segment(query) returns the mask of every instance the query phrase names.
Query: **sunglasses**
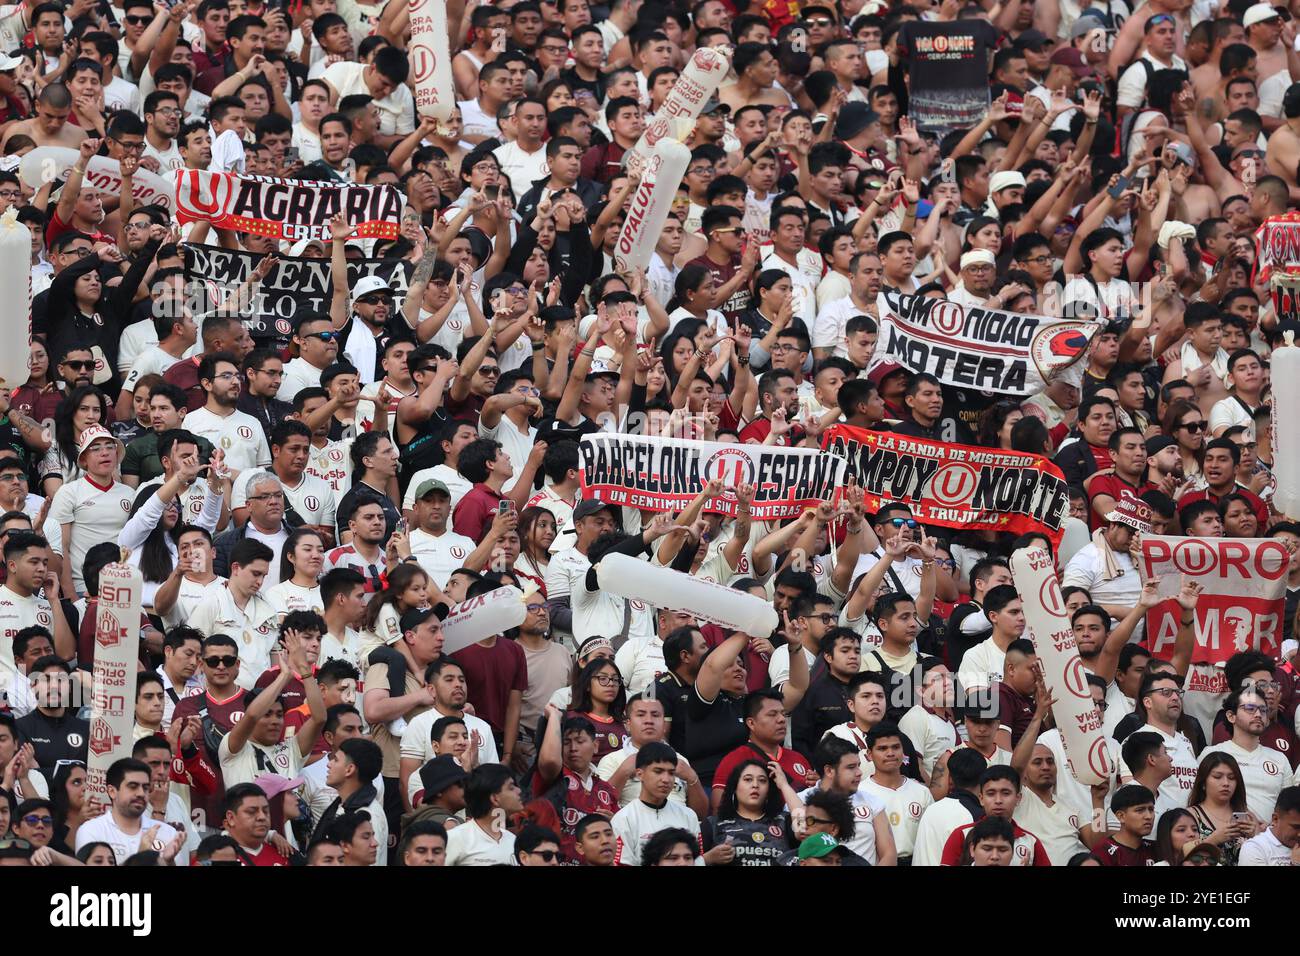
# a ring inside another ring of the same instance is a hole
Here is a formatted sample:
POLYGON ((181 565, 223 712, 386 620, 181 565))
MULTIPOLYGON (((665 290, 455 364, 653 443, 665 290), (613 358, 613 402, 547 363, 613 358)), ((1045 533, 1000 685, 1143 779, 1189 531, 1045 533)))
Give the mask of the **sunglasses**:
POLYGON ((146 16, 134 15, 126 15, 123 19, 126 24, 134 26, 143 26, 148 24, 151 22, 152 18, 146 16))
POLYGON ((373 305, 382 303, 391 304, 393 300, 392 296, 377 294, 364 296, 357 300, 360 304, 373 305))
POLYGON ((1205 421, 1198 422, 1184 423, 1179 425, 1178 428, 1187 430, 1192 433, 1196 433, 1206 430, 1207 424, 1205 421))
POLYGON ((1175 21, 1174 17, 1169 14, 1162 13, 1150 17, 1148 21, 1148 25, 1152 26, 1167 22, 1170 23, 1174 23, 1175 21))
POLYGON ((554 861, 558 855, 557 851, 549 850, 539 850, 537 851, 533 851, 531 855, 538 856, 547 863, 554 861))
POLYGON ((889 524, 896 528, 906 527, 913 530, 918 528, 919 524, 915 519, 909 518, 895 518, 889 519, 889 524))
POLYGON ((71 369, 78 370, 88 370, 94 367, 94 361, 78 360, 65 360, 62 364, 71 369))
POLYGON ((42 826, 43 827, 52 827, 53 821, 52 816, 48 815, 28 814, 21 818, 23 823, 30 827, 42 826))
POLYGON ((225 667, 229 668, 235 666, 238 662, 238 657, 234 655, 229 655, 225 656, 211 656, 203 659, 206 665, 213 668, 221 667, 225 667))
POLYGON ((339 333, 334 331, 324 331, 322 332, 316 332, 307 334, 305 337, 316 337, 327 343, 333 341, 338 340, 340 337, 339 333))
POLYGON ((58 759, 55 764, 55 769, 56 773, 61 768, 65 766, 70 766, 85 767, 85 762, 80 760, 72 759, 58 759))

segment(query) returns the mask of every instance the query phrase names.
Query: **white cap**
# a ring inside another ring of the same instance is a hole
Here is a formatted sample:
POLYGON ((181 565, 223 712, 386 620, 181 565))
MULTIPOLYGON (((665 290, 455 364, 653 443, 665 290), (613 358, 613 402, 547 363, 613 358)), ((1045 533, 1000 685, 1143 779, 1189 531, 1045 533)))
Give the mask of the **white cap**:
POLYGON ((992 266, 996 264, 996 260, 994 255, 990 250, 984 249, 974 249, 963 254, 960 259, 960 269, 964 269, 973 264, 986 264, 992 266))
POLYGON ((991 177, 989 183, 989 191, 991 195, 1011 187, 1026 187, 1026 181, 1022 173, 1011 171, 1000 171, 991 177))
POLYGON ((382 291, 392 294, 393 290, 388 283, 378 276, 372 275, 363 277, 357 282, 352 291, 353 299, 359 299, 367 295, 382 291))
POLYGON ((24 57, 18 56, 11 56, 0 54, 0 72, 10 71, 19 67, 24 61, 24 57))
POLYGON ((1246 10, 1243 19, 1243 27, 1248 28, 1252 25, 1271 19, 1280 17, 1279 13, 1273 5, 1266 3, 1255 3, 1246 10))

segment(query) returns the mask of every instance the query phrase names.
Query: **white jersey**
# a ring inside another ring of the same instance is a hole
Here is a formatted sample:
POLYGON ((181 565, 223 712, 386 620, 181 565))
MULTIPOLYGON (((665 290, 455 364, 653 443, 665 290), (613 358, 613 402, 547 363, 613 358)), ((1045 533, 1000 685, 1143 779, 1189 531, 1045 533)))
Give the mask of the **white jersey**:
MULTIPOLYGON (((436 707, 431 707, 410 720, 401 737, 400 758, 419 760, 421 766, 436 756, 431 739, 432 727, 437 720, 451 715, 439 712, 436 707)), ((467 713, 459 716, 464 720, 471 742, 476 748, 476 765, 481 766, 485 764, 499 762, 499 756, 490 726, 481 718, 467 713)), ((413 799, 423 786, 417 770, 408 780, 408 796, 413 799)))
POLYGON ((323 615, 323 602, 320 587, 306 588, 287 580, 273 586, 262 592, 281 619, 289 613, 296 611, 313 611, 323 615))
POLYGON ((166 823, 141 819, 137 821, 138 827, 134 833, 125 832, 115 821, 113 812, 109 811, 78 826, 74 850, 79 851, 90 843, 100 842, 108 844, 113 850, 117 865, 121 866, 127 859, 142 850, 140 845, 143 834, 154 827, 158 828, 151 848, 160 850, 176 836, 177 831, 166 823))
POLYGON ((269 601, 259 593, 253 593, 243 610, 237 606, 226 581, 219 586, 208 585, 208 592, 191 614, 188 623, 206 636, 221 633, 231 637, 237 642, 240 668, 236 683, 244 690, 252 689, 258 677, 272 666, 271 654, 279 638, 279 615, 269 601))
POLYGON ((453 572, 465 566, 466 558, 477 548, 475 542, 470 538, 447 529, 442 535, 436 536, 417 528, 411 531, 409 541, 412 554, 436 586, 440 589, 444 588, 453 572))
POLYGON ((171 610, 163 616, 163 622, 168 629, 189 621, 198 606, 215 586, 224 585, 226 579, 218 576, 214 581, 206 583, 197 583, 185 575, 182 579, 176 602, 171 610))
POLYGON ((280 387, 276 394, 276 398, 281 401, 292 402, 297 393, 306 387, 320 387, 320 377, 323 370, 312 365, 302 358, 298 357, 292 359, 284 365, 284 373, 280 387))
POLYGON ((918 751, 924 769, 927 775, 931 774, 939 757, 956 747, 958 742, 957 728, 950 721, 942 718, 918 704, 912 706, 899 721, 899 728, 906 734, 918 751))
MULTIPOLYGON (((1160 793, 1175 807, 1186 807, 1199 765, 1197 758, 1190 742, 1183 733, 1176 731, 1173 735, 1169 735, 1148 723, 1135 732, 1149 732, 1158 734, 1164 742, 1166 749, 1173 761, 1174 773, 1160 784, 1160 793)), ((1120 768, 1120 778, 1126 781, 1132 777, 1132 770, 1124 763, 1121 753, 1120 768)))
POLYGON ((27 627, 40 626, 53 632, 52 608, 48 600, 39 594, 23 597, 4 585, 0 585, 0 695, 11 693, 15 680, 19 679, 13 651, 13 640, 19 631, 27 627))
POLYGON ((917 831, 923 814, 935 800, 927 787, 910 778, 902 777, 902 785, 897 789, 886 787, 876 782, 868 776, 864 776, 861 788, 877 797, 885 806, 899 858, 912 856, 917 831))
POLYGON ((472 483, 459 474, 456 470, 445 464, 417 471, 412 477, 403 499, 402 508, 408 511, 414 509, 415 491, 426 479, 440 480, 448 489, 451 497, 451 508, 453 513, 460 501, 473 487, 472 483))
POLYGON ((246 741, 238 753, 231 753, 229 746, 231 737, 227 734, 220 742, 218 754, 223 783, 227 789, 241 783, 252 783, 262 773, 271 773, 288 778, 296 777, 302 769, 301 751, 295 737, 290 737, 271 746, 263 746, 250 740, 246 741))
POLYGON ((350 489, 352 468, 349 453, 352 439, 329 442, 322 448, 318 448, 314 445, 309 448, 309 457, 304 473, 322 481, 334 491, 336 503, 350 489))
POLYGON ((959 827, 974 822, 971 813, 962 802, 950 796, 935 802, 923 813, 913 846, 912 866, 940 866, 943 850, 950 835, 959 827))
MULTIPOLYGON (((596 775, 608 783, 623 762, 640 750, 629 741, 620 749, 607 754, 595 768, 596 775)), ((624 807, 639 799, 641 786, 633 771, 628 777, 619 792, 619 806, 624 807)), ((675 777, 673 789, 669 795, 669 800, 677 802, 685 806, 687 802, 687 786, 680 777, 675 777)), ((689 765, 689 761, 682 757, 682 761, 689 765)))
MULTIPOLYGON (((887 813, 886 804, 878 795, 861 786, 851 795, 855 824, 854 836, 849 840, 842 841, 845 846, 873 866, 879 862, 874 823, 878 815, 887 813)), ((820 789, 816 786, 799 793, 800 799, 806 803, 808 797, 820 789)))
POLYGON ((1198 756, 1201 762, 1211 753, 1225 753, 1234 757, 1241 771, 1248 809, 1264 821, 1270 821, 1280 791, 1293 782, 1289 760, 1279 751, 1261 744, 1249 751, 1230 740, 1207 748, 1198 756))
POLYGON ((53 551, 71 563, 72 579, 79 593, 84 593, 85 587, 82 577, 82 567, 86 553, 96 544, 116 541, 127 521, 137 490, 115 480, 110 486, 97 485, 88 475, 76 480, 62 485, 55 493, 46 523, 47 533, 53 551), (70 526, 70 554, 63 554, 61 531, 64 525, 70 526))
POLYGON ((628 697, 639 694, 662 674, 668 671, 663 655, 663 641, 654 633, 647 636, 639 636, 624 643, 615 656, 615 664, 623 678, 628 697))
POLYGON ((556 493, 552 485, 548 484, 526 501, 527 507, 539 507, 549 512, 554 517, 557 531, 556 536, 549 549, 552 554, 571 547, 574 541, 573 516, 574 500, 567 499, 556 493))
POLYGON ((235 471, 270 467, 271 455, 265 434, 258 420, 245 413, 235 410, 223 418, 204 407, 187 414, 184 422, 187 430, 206 439, 224 451, 226 464, 235 471))
POLYGON ((969 690, 976 688, 992 688, 1002 681, 1006 654, 995 642, 994 638, 990 637, 966 651, 959 668, 958 678, 963 688, 969 690))
POLYGON ((180 359, 166 352, 156 345, 149 345, 133 362, 123 382, 122 390, 133 394, 140 379, 146 375, 153 374, 163 375, 172 365, 177 363, 180 359))
MULTIPOLYGON (((1056 866, 1065 866, 1073 856, 1090 851, 1079 837, 1079 829, 1090 822, 1088 817, 1082 816, 1073 808, 1056 796, 1050 807, 1027 786, 1021 790, 1021 799, 1013 814, 1014 822, 1039 838, 1050 861, 1056 866)), ((1058 779, 1060 773, 1069 774, 1068 769, 1058 768, 1058 779)))
MULTIPOLYGON (((680 828, 694 835, 698 840, 700 832, 699 821, 694 812, 682 804, 670 799, 661 807, 654 807, 639 799, 619 809, 610 822, 616 838, 615 865, 641 866, 643 848, 651 836, 665 829, 680 828)), ((702 856, 696 856, 696 865, 703 865, 702 856)))
POLYGON ((292 487, 269 470, 262 472, 251 470, 240 475, 232 490, 231 509, 247 507, 247 491, 250 480, 257 474, 270 474, 279 480, 288 504, 305 524, 333 528, 336 522, 336 496, 333 488, 323 480, 305 472, 296 486, 292 487))
POLYGON ((509 830, 502 827, 496 839, 486 833, 476 821, 469 820, 448 832, 445 866, 480 866, 517 865, 514 856, 515 837, 509 830))
POLYGON ((367 667, 363 659, 365 642, 361 634, 348 626, 341 638, 333 633, 322 634, 321 648, 319 659, 322 663, 332 659, 344 660, 357 668, 363 675, 367 667))

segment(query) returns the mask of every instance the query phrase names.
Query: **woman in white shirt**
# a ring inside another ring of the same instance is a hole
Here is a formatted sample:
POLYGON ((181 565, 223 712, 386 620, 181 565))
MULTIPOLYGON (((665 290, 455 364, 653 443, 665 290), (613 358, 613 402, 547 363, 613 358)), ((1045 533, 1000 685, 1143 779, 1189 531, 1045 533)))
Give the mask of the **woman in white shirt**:
POLYGON ((557 535, 556 517, 548 510, 538 506, 531 506, 521 511, 517 527, 520 544, 519 554, 514 564, 515 573, 536 584, 545 597, 545 578, 549 560, 550 547, 557 535))
POLYGON ((294 611, 311 610, 323 615, 323 602, 318 582, 324 562, 325 546, 321 534, 309 527, 299 527, 289 535, 282 549, 278 583, 264 593, 278 614, 282 616, 294 611))

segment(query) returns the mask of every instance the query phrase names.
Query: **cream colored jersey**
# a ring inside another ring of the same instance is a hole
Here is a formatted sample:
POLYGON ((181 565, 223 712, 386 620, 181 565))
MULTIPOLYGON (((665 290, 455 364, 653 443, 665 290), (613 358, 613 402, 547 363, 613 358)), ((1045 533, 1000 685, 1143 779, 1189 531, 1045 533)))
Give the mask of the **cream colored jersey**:
POLYGON ((187 576, 182 579, 176 602, 171 610, 163 616, 163 622, 168 629, 189 621, 198 606, 211 591, 215 587, 224 585, 226 578, 218 577, 213 581, 205 584, 194 582, 187 576))
POLYGON ((323 601, 319 587, 305 588, 288 580, 272 586, 263 593, 282 620, 286 614, 296 611, 313 611, 323 615, 323 601))
MULTIPOLYGON (((291 487, 281 479, 281 484, 289 505, 305 524, 334 528, 336 516, 336 496, 333 487, 316 476, 304 472, 296 486, 291 487)), ((239 476, 232 491, 231 509, 247 507, 247 491, 250 480, 260 472, 250 471, 239 476)), ((268 469, 265 473, 275 474, 268 469)))
POLYGON ((1089 848, 1084 844, 1079 835, 1079 829, 1090 821, 1086 818, 1081 818, 1078 812, 1063 801, 1056 797, 1050 807, 1028 787, 1022 787, 1021 799, 1013 814, 1014 822, 1038 837, 1054 866, 1065 866, 1076 854, 1088 852, 1089 848))
POLYGON ((920 755, 923 767, 927 775, 931 774, 939 757, 957 746, 958 738, 956 727, 949 721, 942 718, 918 704, 912 706, 899 721, 899 727, 910 739, 920 755))
POLYGON ((329 442, 322 448, 311 445, 305 473, 324 482, 334 491, 337 500, 341 498, 351 486, 350 440, 329 442))
POLYGON ((916 836, 922 815, 934 801, 929 789, 912 778, 902 777, 902 785, 896 789, 881 785, 868 776, 864 776, 861 786, 865 790, 875 795, 884 803, 899 857, 908 857, 912 855, 916 836))
POLYGON ((243 610, 237 606, 228 586, 228 581, 218 586, 210 585, 207 593, 194 610, 187 622, 206 636, 219 633, 228 635, 237 642, 241 667, 236 682, 243 690, 251 689, 259 676, 272 666, 271 654, 279 635, 279 615, 269 601, 259 593, 253 593, 243 610))
POLYGON ((288 778, 296 777, 302 769, 301 753, 295 738, 291 737, 267 748, 248 739, 238 753, 231 753, 229 748, 230 736, 226 735, 220 742, 218 753, 223 783, 227 789, 241 783, 253 783, 261 773, 272 773, 288 778))
POLYGON ((464 566, 467 558, 477 547, 471 538, 448 529, 442 535, 436 536, 417 528, 411 531, 409 541, 412 554, 436 586, 440 589, 444 588, 453 573, 464 566))
POLYGON ((52 550, 71 563, 72 579, 79 593, 84 593, 85 587, 82 578, 82 567, 87 551, 96 544, 116 541, 128 518, 137 490, 115 480, 109 487, 99 486, 87 475, 62 485, 55 494, 46 523, 47 528, 53 527, 53 533, 47 532, 52 550), (69 554, 63 554, 61 531, 67 525, 71 531, 69 554))
MULTIPOLYGON (((1186 806, 1199 766, 1199 762, 1188 738, 1178 730, 1172 735, 1168 735, 1152 725, 1147 724, 1139 728, 1137 732, 1152 732, 1160 735, 1173 762, 1174 772, 1160 784, 1160 792, 1173 807, 1186 806)), ((1121 757, 1119 771, 1121 780, 1127 781, 1131 779, 1132 773, 1121 757)))
POLYGON ((185 415, 185 426, 187 430, 206 439, 224 451, 226 464, 235 471, 270 467, 271 455, 265 434, 259 422, 248 414, 235 410, 224 418, 203 407, 185 415))
POLYGON ((1279 751, 1261 744, 1249 752, 1231 740, 1205 748, 1198 758, 1202 762, 1210 753, 1223 753, 1231 755, 1240 767, 1248 809, 1262 820, 1270 821, 1280 791, 1293 781, 1289 760, 1279 751))
POLYGON ((37 594, 23 597, 4 585, 0 585, 0 694, 7 694, 18 676, 13 651, 13 639, 21 629, 38 625, 53 632, 52 607, 44 597, 37 594))

